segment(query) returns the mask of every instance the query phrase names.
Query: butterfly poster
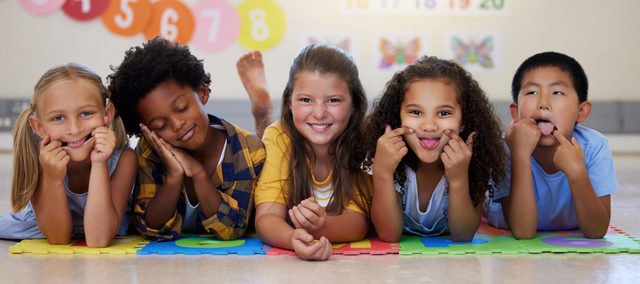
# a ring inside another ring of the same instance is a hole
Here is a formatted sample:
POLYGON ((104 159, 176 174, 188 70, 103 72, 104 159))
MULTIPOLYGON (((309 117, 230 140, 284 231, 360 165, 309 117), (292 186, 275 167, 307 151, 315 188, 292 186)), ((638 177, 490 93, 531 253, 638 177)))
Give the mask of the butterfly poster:
POLYGON ((502 40, 499 32, 446 32, 443 39, 444 45, 444 56, 445 58, 454 60, 471 72, 501 72, 502 68, 502 40))
POLYGON ((303 33, 301 37, 301 48, 310 44, 327 44, 335 46, 343 50, 349 54, 357 61, 358 54, 357 53, 358 48, 356 38, 354 34, 332 32, 328 31, 329 32, 318 32, 310 33, 312 32, 303 33))
POLYGON ((408 65, 413 63, 420 57, 427 54, 428 44, 427 37, 422 33, 411 34, 409 33, 387 33, 374 36, 371 49, 372 51, 372 63, 375 70, 383 72, 394 72, 402 69, 408 65))

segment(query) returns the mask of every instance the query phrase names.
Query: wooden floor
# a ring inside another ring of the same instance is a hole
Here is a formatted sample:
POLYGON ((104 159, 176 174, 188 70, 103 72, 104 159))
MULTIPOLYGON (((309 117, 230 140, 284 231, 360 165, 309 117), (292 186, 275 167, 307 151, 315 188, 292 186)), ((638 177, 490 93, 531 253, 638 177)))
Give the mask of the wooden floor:
MULTIPOLYGON (((195 283, 398 283, 430 282, 475 283, 556 283, 637 283, 640 278, 640 254, 554 254, 520 255, 446 255, 428 256, 422 255, 346 256, 336 255, 326 262, 303 261, 293 256, 215 256, 153 255, 143 256, 131 255, 113 256, 8 254, 7 248, 16 242, 0 240, 0 283, 195 283)), ((635 236, 640 236, 640 155, 614 155, 619 186, 619 191, 612 198, 612 214, 611 223, 635 236)), ((11 153, 0 154, 0 212, 8 212, 11 162, 11 153)))

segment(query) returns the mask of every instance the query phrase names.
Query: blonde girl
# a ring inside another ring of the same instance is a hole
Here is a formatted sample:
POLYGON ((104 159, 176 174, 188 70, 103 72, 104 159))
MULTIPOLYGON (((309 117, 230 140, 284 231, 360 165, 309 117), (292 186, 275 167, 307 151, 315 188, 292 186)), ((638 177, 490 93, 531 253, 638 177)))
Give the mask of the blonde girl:
POLYGON ((136 174, 136 154, 127 146, 127 139, 120 118, 115 118, 115 108, 108 101, 108 92, 95 72, 82 64, 71 63, 49 69, 41 78, 35 86, 30 106, 22 112, 14 128, 14 160, 11 198, 13 213, 0 216, 0 238, 13 239, 46 238, 50 244, 66 244, 73 238, 85 237, 88 247, 105 247, 116 234, 125 234, 128 226, 127 209, 136 174))
POLYGON ((357 68, 351 57, 343 51, 335 47, 326 45, 310 45, 302 50, 294 60, 282 98, 281 119, 266 129, 263 138, 267 154, 265 165, 261 173, 255 193, 256 213, 256 229, 260 238, 267 243, 279 247, 293 250, 303 259, 326 260, 332 255, 331 242, 343 242, 356 241, 364 238, 368 230, 368 207, 370 180, 368 175, 360 169, 365 154, 358 144, 363 134, 363 123, 367 107, 367 100, 358 76, 357 68))

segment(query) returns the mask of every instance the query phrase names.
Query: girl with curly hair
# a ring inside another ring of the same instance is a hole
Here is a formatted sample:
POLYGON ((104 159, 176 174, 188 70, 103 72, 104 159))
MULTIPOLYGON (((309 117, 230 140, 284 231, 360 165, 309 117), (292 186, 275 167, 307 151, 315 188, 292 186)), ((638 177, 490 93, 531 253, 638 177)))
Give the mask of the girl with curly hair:
POLYGON ((392 77, 368 118, 365 141, 368 155, 364 165, 371 168, 374 186, 371 210, 372 222, 381 240, 392 242, 398 241, 403 231, 424 236, 434 236, 449 232, 454 241, 471 241, 480 223, 483 200, 492 183, 499 183, 504 173, 504 150, 501 138, 501 125, 485 94, 468 72, 454 62, 425 56, 392 77))

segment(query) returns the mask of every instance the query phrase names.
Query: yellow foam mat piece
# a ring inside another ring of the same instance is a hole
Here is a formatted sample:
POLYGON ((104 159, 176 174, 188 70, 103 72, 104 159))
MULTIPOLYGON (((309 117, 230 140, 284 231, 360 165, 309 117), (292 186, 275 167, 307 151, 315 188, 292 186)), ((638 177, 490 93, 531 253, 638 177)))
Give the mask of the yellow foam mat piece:
POLYGON ((63 245, 52 245, 48 243, 46 239, 32 239, 24 240, 8 248, 9 253, 16 254, 28 253, 37 254, 47 254, 51 253, 68 255, 73 254, 84 254, 88 255, 109 254, 115 255, 134 254, 141 248, 145 246, 149 241, 140 236, 118 236, 113 239, 107 247, 101 248, 89 248, 84 240, 72 240, 69 244, 63 245))

